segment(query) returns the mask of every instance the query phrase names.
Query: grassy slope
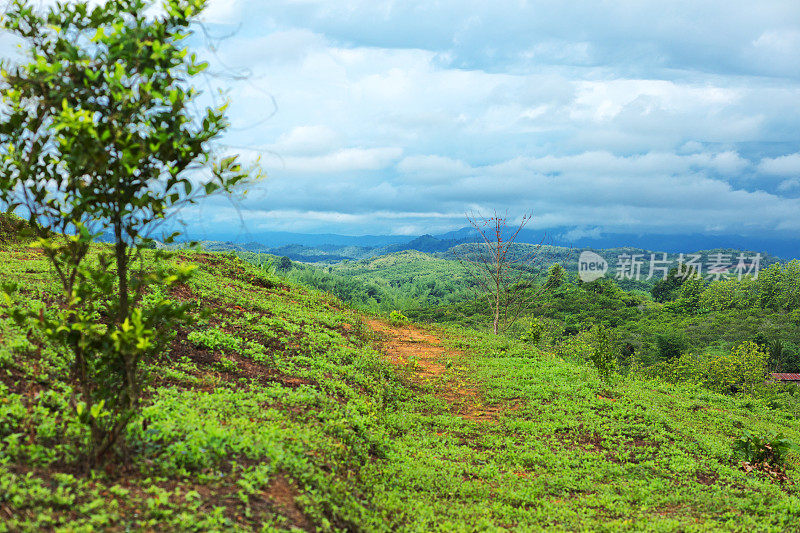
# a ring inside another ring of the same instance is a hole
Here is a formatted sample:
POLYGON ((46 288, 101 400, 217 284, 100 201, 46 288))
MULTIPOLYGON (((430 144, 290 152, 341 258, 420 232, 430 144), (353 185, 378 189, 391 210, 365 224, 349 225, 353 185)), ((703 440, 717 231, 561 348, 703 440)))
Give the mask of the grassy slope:
MULTIPOLYGON (((171 351, 157 363, 143 419, 128 428, 129 463, 118 462, 88 478, 71 466, 86 438, 70 407, 66 360, 0 318, 0 529, 40 530, 47 527, 137 529, 213 529, 306 528, 365 530, 468 531, 478 529, 553 530, 792 530, 800 520, 800 499, 795 485, 781 485, 737 469, 730 458, 731 441, 743 427, 763 432, 781 430, 800 443, 796 410, 771 410, 761 401, 721 396, 696 388, 628 378, 608 392, 593 370, 520 343, 454 330, 442 334, 453 352, 443 374, 423 377, 414 361, 393 368, 378 351, 376 340, 359 316, 327 296, 272 281, 255 268, 221 255, 182 253, 176 260, 197 262, 201 267, 194 281, 174 293, 175 298, 194 299, 214 312, 191 329, 220 329, 250 344, 222 352, 197 348, 186 340, 187 331, 178 331, 171 351), (450 391, 475 387, 491 417, 462 417, 450 391)), ((21 278, 26 288, 19 304, 38 305, 52 289, 46 264, 34 252, 18 247, 0 253, 0 279, 21 278)), ((789 477, 800 474, 795 462, 789 477)))

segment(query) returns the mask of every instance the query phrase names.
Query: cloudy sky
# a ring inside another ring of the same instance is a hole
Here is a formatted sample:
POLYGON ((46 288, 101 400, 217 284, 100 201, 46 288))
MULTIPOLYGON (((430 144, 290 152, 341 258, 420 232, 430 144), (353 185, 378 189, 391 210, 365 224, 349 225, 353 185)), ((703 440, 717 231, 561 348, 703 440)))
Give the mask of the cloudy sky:
POLYGON ((269 177, 251 190, 247 199, 235 205, 220 200, 203 206, 201 218, 207 230, 326 232, 349 234, 430 234, 463 227, 465 210, 508 209, 510 213, 534 212, 534 228, 575 227, 577 233, 604 231, 675 233, 689 232, 797 235, 800 225, 800 1, 555 1, 213 0, 204 18, 205 35, 193 40, 201 56, 210 60, 212 75, 201 82, 205 90, 226 89, 233 127, 222 143, 248 160, 258 156, 269 177))

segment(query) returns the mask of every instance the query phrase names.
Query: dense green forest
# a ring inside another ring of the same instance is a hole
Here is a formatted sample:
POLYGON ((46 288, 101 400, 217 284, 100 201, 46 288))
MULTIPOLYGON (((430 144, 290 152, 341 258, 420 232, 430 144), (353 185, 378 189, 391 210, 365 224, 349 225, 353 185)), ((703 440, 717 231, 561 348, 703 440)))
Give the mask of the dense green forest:
MULTIPOLYGON (((262 253, 237 250, 233 247, 208 246, 204 244, 203 249, 232 251, 245 260, 280 272, 291 279, 335 294, 344 300, 365 309, 384 312, 394 310, 411 311, 418 308, 453 304, 474 299, 481 294, 475 290, 479 285, 462 263, 475 255, 469 252, 471 245, 458 245, 442 252, 427 253, 416 250, 410 250, 375 256, 359 260, 339 259, 323 264, 291 261, 288 256, 280 257, 273 253, 262 253)), ((563 247, 516 244, 511 247, 510 261, 517 257, 532 256, 531 261, 509 266, 514 273, 523 273, 522 278, 528 283, 539 285, 546 281, 548 268, 557 263, 576 281, 577 277, 579 251, 563 247)), ((652 292, 661 277, 643 275, 638 279, 615 279, 615 285, 632 293, 650 294, 658 300, 664 300, 659 294, 675 290, 669 283, 662 283, 656 294, 652 292)), ((633 248, 614 248, 605 250, 594 250, 611 265, 621 256, 636 254, 644 258, 645 263, 654 252, 633 248)), ((726 249, 697 251, 700 263, 708 263, 710 257, 719 254, 735 257, 742 252, 726 249)), ((764 253, 760 262, 762 271, 781 262, 778 258, 764 253)))

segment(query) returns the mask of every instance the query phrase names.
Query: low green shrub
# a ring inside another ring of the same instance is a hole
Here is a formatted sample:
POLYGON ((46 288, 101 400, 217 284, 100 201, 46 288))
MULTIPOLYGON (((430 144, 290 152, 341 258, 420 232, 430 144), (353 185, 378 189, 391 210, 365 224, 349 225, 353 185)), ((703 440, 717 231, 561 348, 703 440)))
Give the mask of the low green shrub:
POLYGON ((273 360, 272 355, 268 355, 264 346, 256 342, 251 341, 247 341, 242 351, 243 356, 256 362, 263 363, 273 360))
POLYGON ((751 464, 765 463, 772 466, 781 467, 785 465, 787 456, 790 451, 797 448, 793 442, 781 434, 775 435, 760 436, 745 432, 733 442, 733 455, 751 464))
POLYGON ((734 348, 728 356, 717 357, 708 362, 705 372, 704 381, 706 385, 724 391, 737 392, 744 389, 750 389, 763 383, 766 373, 768 356, 766 352, 753 342, 746 342, 734 348))
POLYGON ((237 362, 233 360, 226 357, 222 357, 219 361, 214 364, 214 366, 217 370, 225 372, 230 372, 232 373, 237 371, 238 367, 237 362))
POLYGON ((757 388, 763 386, 767 370, 768 355, 763 349, 753 342, 745 342, 733 348, 729 353, 710 357, 706 355, 684 354, 674 360, 662 362, 650 368, 650 373, 661 377, 671 382, 689 381, 699 383, 713 390, 724 393, 751 392, 757 388))
POLYGON ((409 319, 399 311, 392 311, 389 316, 390 323, 394 326, 400 326, 405 325, 409 323, 409 319))
POLYGON ((520 340, 531 343, 537 346, 541 341, 546 329, 545 326, 539 318, 530 318, 524 325, 524 329, 520 336, 520 340))
POLYGON ((567 336, 556 345, 555 350, 555 354, 565 359, 576 360, 582 362, 590 361, 593 350, 591 331, 581 331, 574 335, 567 336))
POLYGON ((590 359, 597 370, 601 380, 605 383, 609 383, 616 368, 618 350, 616 341, 610 331, 602 325, 598 325, 593 328, 591 332, 591 338, 592 348, 590 354, 590 359))
POLYGON ((187 337, 189 341, 197 347, 210 349, 214 351, 218 350, 223 351, 239 351, 242 345, 242 341, 233 335, 227 333, 218 329, 208 329, 201 331, 192 331, 187 337))

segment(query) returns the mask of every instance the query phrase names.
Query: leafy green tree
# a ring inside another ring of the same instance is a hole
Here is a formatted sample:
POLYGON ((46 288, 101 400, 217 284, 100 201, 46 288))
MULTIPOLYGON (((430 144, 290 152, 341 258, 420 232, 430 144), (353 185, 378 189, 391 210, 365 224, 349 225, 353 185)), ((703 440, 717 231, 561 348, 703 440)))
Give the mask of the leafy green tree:
POLYGON ((616 369, 618 348, 617 343, 612 331, 601 325, 595 325, 591 331, 591 345, 590 358, 596 369, 602 381, 606 384, 610 384, 613 373, 616 369))
POLYGON ((776 346, 774 346, 771 354, 774 358, 775 355, 780 356, 774 368, 775 371, 780 372, 786 372, 795 373, 800 372, 800 350, 798 346, 790 342, 780 342, 780 353, 777 353, 776 346))
POLYGON ((757 282, 759 295, 759 303, 761 307, 776 310, 780 307, 780 289, 783 271, 780 264, 776 263, 768 268, 760 272, 757 282))
POLYGON ((737 392, 755 387, 762 383, 766 377, 769 354, 755 343, 751 342, 746 342, 733 348, 729 355, 717 357, 709 362, 706 372, 706 379, 709 384, 723 391, 737 392))
POLYGON ((663 303, 668 301, 675 300, 680 294, 680 289, 684 282, 697 276, 694 268, 690 267, 685 264, 681 264, 680 267, 673 267, 668 273, 665 279, 661 279, 655 283, 651 290, 651 294, 655 301, 663 303))
POLYGON ((793 260, 783 264, 775 263, 765 270, 759 273, 756 283, 758 289, 760 305, 765 308, 782 311, 789 311, 800 308, 800 260, 793 260))
POLYGON ((660 359, 667 361, 676 359, 682 355, 688 348, 689 344, 686 338, 683 334, 673 331, 667 331, 667 332, 656 335, 656 345, 660 359))
POLYGON ((703 291, 699 300, 700 309, 711 310, 742 309, 746 309, 757 305, 757 294, 755 290, 755 284, 750 276, 739 280, 734 278, 712 281, 703 291))
POLYGON ((280 258, 280 259, 277 266, 277 270, 285 272, 291 270, 292 268, 292 262, 289 257, 284 256, 280 258))
POLYGON ((548 270, 548 278, 546 282, 547 288, 552 289, 557 288, 561 286, 564 280, 565 275, 565 271, 562 265, 558 263, 554 263, 548 270))
MULTIPOLYGON (((27 63, 2 66, 2 109, 0 116, 0 200, 26 217, 62 286, 58 310, 27 312, 28 318, 72 357, 72 369, 78 385, 74 401, 77 411, 91 429, 90 467, 107 458, 125 426, 137 412, 145 376, 143 363, 161 350, 173 325, 185 319, 186 308, 162 297, 142 302, 149 284, 168 285, 188 277, 189 268, 168 271, 158 266, 161 255, 145 252, 153 232, 175 209, 216 191, 231 192, 249 176, 233 156, 216 161, 209 153, 209 143, 228 127, 223 106, 207 109, 201 118, 192 113, 196 93, 188 81, 205 68, 182 44, 191 31, 192 22, 205 7, 205 0, 166 0, 159 14, 145 13, 150 3, 144 0, 114 0, 92 7, 87 1, 57 4, 42 12, 21 0, 14 0, 4 18, 4 28, 28 42, 27 63), (91 246, 100 234, 112 235, 111 246, 91 246), (147 269, 150 258, 156 266, 147 269)), ((17 317, 21 322, 27 315, 21 311, 17 317)))
POLYGON ((676 302, 680 308, 688 312, 697 312, 700 308, 700 300, 704 290, 704 283, 702 279, 698 278, 690 278, 683 282, 678 292, 679 296, 676 302))
POLYGON ((800 309, 800 260, 794 259, 783 265, 783 275, 780 288, 781 287, 783 310, 793 310, 800 309))

